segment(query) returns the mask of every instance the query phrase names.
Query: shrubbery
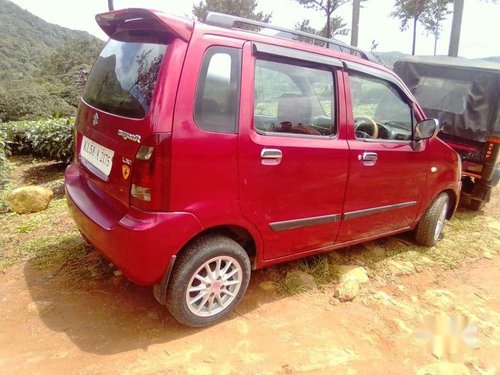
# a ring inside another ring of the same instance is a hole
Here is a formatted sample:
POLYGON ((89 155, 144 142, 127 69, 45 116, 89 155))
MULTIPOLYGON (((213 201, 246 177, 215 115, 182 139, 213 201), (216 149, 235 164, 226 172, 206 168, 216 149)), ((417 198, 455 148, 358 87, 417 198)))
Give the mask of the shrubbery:
MULTIPOLYGON (((48 158, 65 163, 70 163, 73 157, 73 140, 72 140, 74 124, 74 119, 50 119, 48 120, 7 122, 8 123, 0 123, 0 138, 4 137, 3 141, 4 147, 13 154, 30 154, 36 156, 48 158)), ((1 170, 2 141, 0 142, 0 174, 1 170)))
POLYGON ((5 140, 6 136, 4 132, 0 131, 0 186, 1 188, 4 183, 5 179, 5 171, 7 164, 7 159, 8 149, 7 149, 5 140))

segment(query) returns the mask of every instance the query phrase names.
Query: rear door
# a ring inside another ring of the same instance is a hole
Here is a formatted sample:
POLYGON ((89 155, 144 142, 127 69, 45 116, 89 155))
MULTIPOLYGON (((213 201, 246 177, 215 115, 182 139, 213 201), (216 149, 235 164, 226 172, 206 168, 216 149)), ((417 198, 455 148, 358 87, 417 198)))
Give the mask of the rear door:
POLYGON ((156 129, 160 125, 167 131, 171 131, 171 119, 167 117, 159 121, 159 108, 165 109, 174 103, 175 90, 165 91, 165 84, 176 88, 179 75, 174 71, 181 68, 183 55, 179 57, 179 50, 185 50, 185 43, 174 37, 160 25, 151 23, 147 28, 133 20, 113 34, 94 64, 86 83, 79 108, 76 125, 76 146, 77 160, 92 189, 107 202, 119 208, 125 209, 129 206, 131 179, 134 169, 134 159, 141 145, 156 129), (170 75, 165 74, 171 69, 170 75))
POLYGON ((417 121, 413 113, 411 101, 405 92, 405 88, 388 74, 372 69, 359 68, 353 63, 346 74, 346 96, 352 110, 347 112, 348 124, 349 161, 350 167, 344 209, 344 219, 338 238, 338 242, 348 242, 409 228, 415 220, 430 164, 425 140, 417 151, 411 145, 412 127, 417 121))
POLYGON ((333 245, 339 229, 347 175, 348 152, 344 129, 342 96, 337 94, 343 90, 342 81, 338 79, 341 67, 340 61, 328 58, 318 59, 316 55, 274 46, 246 44, 244 50, 242 91, 239 138, 240 200, 243 215, 257 226, 264 240, 264 260, 291 257, 303 252, 333 245))

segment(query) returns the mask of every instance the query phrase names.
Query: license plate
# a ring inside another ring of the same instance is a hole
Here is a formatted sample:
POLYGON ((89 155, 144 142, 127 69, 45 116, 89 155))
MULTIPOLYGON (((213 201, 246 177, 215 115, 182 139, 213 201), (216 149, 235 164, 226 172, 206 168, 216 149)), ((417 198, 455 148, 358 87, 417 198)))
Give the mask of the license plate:
POLYGON ((92 165, 107 176, 109 176, 112 166, 114 151, 103 146, 83 136, 80 153, 81 157, 82 157, 92 165))

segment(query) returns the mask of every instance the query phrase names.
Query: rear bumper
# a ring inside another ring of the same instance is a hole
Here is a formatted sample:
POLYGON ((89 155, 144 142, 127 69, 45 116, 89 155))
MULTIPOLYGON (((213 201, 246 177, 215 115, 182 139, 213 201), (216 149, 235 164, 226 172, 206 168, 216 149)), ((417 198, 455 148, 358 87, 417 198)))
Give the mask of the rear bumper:
POLYGON ((131 208, 125 213, 119 213, 110 206, 89 187, 89 182, 82 177, 77 166, 73 164, 67 168, 65 175, 67 203, 71 214, 78 228, 86 239, 107 258, 121 270, 127 278, 140 285, 151 285, 160 281, 172 258, 186 243, 198 233, 202 231, 203 227, 194 215, 184 212, 146 212, 131 208))

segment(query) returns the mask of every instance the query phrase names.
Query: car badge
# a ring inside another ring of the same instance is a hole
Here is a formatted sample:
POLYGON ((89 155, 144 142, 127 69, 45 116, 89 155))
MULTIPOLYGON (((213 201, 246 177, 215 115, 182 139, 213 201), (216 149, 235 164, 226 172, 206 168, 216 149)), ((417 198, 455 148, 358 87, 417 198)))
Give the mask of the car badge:
POLYGON ((141 136, 136 134, 132 134, 120 129, 119 129, 117 133, 117 134, 125 140, 130 140, 139 143, 141 142, 141 136))
POLYGON ((130 167, 127 165, 122 165, 122 173, 123 177, 125 180, 128 179, 128 178, 130 174, 130 167))
POLYGON ((98 125, 99 119, 98 113, 96 113, 98 112, 94 113, 92 120, 92 124, 94 127, 98 125))

